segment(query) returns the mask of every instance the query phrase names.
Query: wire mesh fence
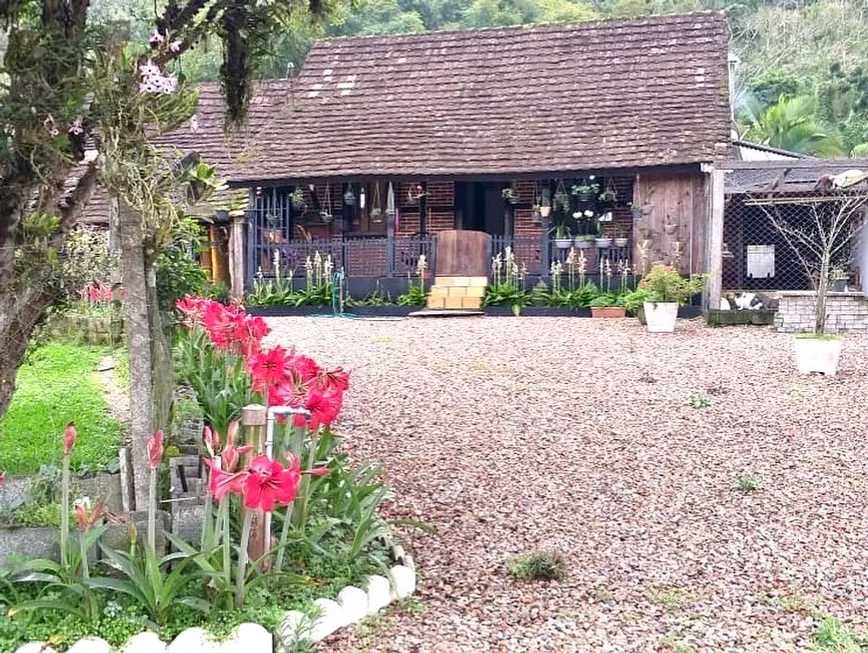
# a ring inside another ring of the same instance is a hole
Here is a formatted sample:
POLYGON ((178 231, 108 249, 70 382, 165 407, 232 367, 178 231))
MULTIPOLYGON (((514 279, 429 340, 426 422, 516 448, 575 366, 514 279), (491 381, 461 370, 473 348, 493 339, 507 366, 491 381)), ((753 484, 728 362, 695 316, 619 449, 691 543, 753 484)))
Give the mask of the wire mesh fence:
POLYGON ((865 208, 865 198, 843 193, 838 195, 810 194, 789 197, 785 196, 735 195, 729 199, 725 212, 723 245, 722 282, 724 291, 775 291, 812 289, 818 277, 824 242, 828 242, 832 290, 854 289, 862 286, 857 249, 858 233, 861 229, 865 208))

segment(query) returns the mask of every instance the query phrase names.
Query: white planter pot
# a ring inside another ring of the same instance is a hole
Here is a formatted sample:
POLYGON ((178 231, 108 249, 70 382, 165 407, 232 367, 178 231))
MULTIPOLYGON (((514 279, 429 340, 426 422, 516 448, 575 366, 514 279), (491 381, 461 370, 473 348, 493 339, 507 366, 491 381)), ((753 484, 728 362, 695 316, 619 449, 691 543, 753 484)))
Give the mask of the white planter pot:
POLYGON ((651 333, 670 333, 674 331, 677 318, 678 304, 674 302, 645 302, 643 305, 647 331, 651 333))
POLYGON ((821 373, 827 376, 836 376, 843 340, 839 338, 824 338, 798 337, 794 340, 796 364, 799 374, 821 373))
POLYGON ((596 238, 595 243, 597 248, 606 248, 611 247, 612 243, 612 238, 596 238))
POLYGON ((556 238, 554 241, 556 247, 560 249, 568 249, 572 244, 572 240, 568 238, 564 239, 556 238))
POLYGON ((624 237, 620 237, 618 238, 614 238, 613 242, 615 247, 623 248, 628 246, 628 238, 624 237))
POLYGON ((587 240, 583 239, 583 240, 576 239, 575 243, 575 247, 579 249, 588 249, 594 247, 594 240, 587 240))

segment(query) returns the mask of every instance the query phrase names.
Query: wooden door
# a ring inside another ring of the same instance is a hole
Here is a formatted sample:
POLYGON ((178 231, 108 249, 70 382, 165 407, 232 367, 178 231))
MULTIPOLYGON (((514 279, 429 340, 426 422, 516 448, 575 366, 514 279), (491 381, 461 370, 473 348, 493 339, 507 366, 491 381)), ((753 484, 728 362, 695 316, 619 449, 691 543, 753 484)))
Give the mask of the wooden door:
POLYGON ((479 231, 463 230, 449 230, 437 232, 436 269, 436 276, 487 276, 489 264, 488 260, 490 245, 490 235, 479 231))

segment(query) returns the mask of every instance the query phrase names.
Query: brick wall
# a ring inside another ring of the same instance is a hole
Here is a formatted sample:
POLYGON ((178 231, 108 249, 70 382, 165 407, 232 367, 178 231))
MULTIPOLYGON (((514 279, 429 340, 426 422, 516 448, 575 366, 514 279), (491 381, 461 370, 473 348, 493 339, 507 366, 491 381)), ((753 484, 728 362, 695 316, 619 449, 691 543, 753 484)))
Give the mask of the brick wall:
MULTIPOLYGON (((829 333, 852 332, 868 332, 868 300, 862 293, 832 292, 827 294, 827 315, 826 328, 829 333)), ((808 291, 787 291, 780 293, 778 311, 775 318, 775 325, 778 331, 794 333, 814 331, 814 311, 815 293, 808 291)))

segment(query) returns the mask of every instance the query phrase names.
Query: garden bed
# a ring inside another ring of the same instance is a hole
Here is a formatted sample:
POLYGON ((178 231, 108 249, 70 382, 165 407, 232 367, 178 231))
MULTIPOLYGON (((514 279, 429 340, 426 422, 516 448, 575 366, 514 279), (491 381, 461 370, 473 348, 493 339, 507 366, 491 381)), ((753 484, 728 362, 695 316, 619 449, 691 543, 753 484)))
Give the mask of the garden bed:
MULTIPOLYGON (((330 316, 334 314, 331 306, 285 306, 273 305, 271 306, 252 306, 246 307, 248 313, 255 316, 270 317, 291 317, 320 316, 325 315, 330 316)), ((345 306, 343 315, 350 317, 354 316, 365 317, 405 317, 411 313, 420 310, 420 306, 412 306, 408 307, 387 305, 383 306, 355 306, 351 307, 345 306)))
POLYGON ((709 326, 724 326, 747 325, 768 326, 774 324, 776 311, 767 309, 749 310, 732 310, 710 309, 706 313, 706 321, 709 326))

